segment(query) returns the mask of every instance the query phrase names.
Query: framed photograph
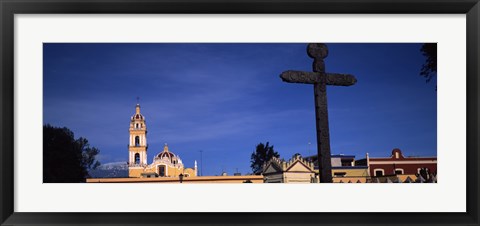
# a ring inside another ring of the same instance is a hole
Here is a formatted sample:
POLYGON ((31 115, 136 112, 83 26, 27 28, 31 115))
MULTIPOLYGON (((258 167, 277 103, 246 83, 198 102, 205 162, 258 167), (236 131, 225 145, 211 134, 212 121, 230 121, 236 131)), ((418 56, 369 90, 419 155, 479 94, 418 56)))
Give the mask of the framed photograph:
POLYGON ((0 225, 48 224, 136 225, 203 224, 244 225, 256 224, 319 225, 421 224, 478 225, 478 147, 479 1, 340 1, 267 2, 263 1, 93 1, 1 1, 1 109, 0 225))

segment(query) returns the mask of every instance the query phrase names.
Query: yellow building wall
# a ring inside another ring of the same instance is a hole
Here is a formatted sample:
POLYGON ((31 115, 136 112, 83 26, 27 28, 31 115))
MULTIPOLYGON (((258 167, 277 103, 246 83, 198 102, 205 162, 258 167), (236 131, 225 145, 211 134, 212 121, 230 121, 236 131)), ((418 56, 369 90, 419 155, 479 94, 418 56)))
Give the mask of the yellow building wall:
POLYGON ((133 177, 138 178, 142 176, 140 175, 144 172, 143 168, 134 168, 130 167, 129 170, 129 177, 133 177))
POLYGON ((148 167, 146 168, 145 168, 144 172, 147 173, 156 173, 156 171, 155 167, 148 167))
POLYGON ((167 166, 168 170, 167 176, 171 177, 175 177, 183 173, 183 168, 168 167, 167 166))
POLYGON ((333 183, 366 183, 367 179, 367 177, 334 177, 333 179, 333 183))
POLYGON ((368 177, 368 168, 364 168, 366 169, 332 169, 332 174, 333 178, 332 179, 334 183, 341 183, 339 182, 348 183, 349 181, 352 183, 356 183, 359 181, 362 183, 366 183, 368 177), (341 177, 335 177, 334 173, 340 173, 342 172, 346 173, 345 176, 341 177))
POLYGON ((315 178, 315 174, 313 173, 308 173, 300 172, 302 173, 289 172, 285 172, 283 176, 283 183, 312 183, 313 178, 315 178))
POLYGON ((345 172, 347 174, 344 176, 356 176, 356 177, 360 176, 364 176, 364 177, 368 176, 368 168, 364 168, 366 169, 332 169, 332 175, 333 177, 335 173, 345 172))
POLYGON ((405 174, 401 175, 397 175, 398 178, 403 182, 409 177, 413 180, 415 181, 417 178, 417 176, 413 174, 405 174))
POLYGON ((188 177, 195 177, 196 175, 195 170, 191 168, 187 168, 185 169, 183 174, 186 175, 188 175, 188 177))
MULTIPOLYGON (((195 170, 191 168, 189 168, 183 169, 182 167, 178 168, 169 166, 166 166, 166 173, 165 177, 177 177, 181 174, 188 174, 188 177, 195 177, 196 175, 195 170)), ((158 165, 154 165, 156 166, 149 166, 145 168, 139 167, 130 167, 129 170, 129 177, 135 177, 140 178, 142 173, 158 173, 157 171, 158 165)))

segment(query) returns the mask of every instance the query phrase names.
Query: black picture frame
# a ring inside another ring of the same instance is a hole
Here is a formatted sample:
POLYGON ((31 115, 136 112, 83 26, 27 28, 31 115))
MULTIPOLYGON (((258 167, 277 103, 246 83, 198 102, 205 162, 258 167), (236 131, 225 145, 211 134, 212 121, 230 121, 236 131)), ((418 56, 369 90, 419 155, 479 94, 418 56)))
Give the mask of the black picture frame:
POLYGON ((307 0, 179 0, 82 0, 0 0, 1 18, 1 58, 0 62, 1 74, 1 107, 0 116, 1 120, 0 141, 0 221, 1 225, 118 225, 192 225, 196 224, 215 225, 300 225, 304 224, 341 225, 407 224, 416 225, 479 225, 479 198, 478 194, 479 170, 479 141, 478 137, 479 119, 478 111, 479 81, 479 61, 480 7, 479 0, 307 0), (91 14, 115 14, 131 13, 140 14, 160 13, 165 14, 177 13, 242 14, 278 13, 285 14, 299 13, 304 14, 343 13, 356 14, 466 14, 467 22, 467 126, 467 201, 466 213, 26 213, 14 212, 14 57, 14 14, 91 14))

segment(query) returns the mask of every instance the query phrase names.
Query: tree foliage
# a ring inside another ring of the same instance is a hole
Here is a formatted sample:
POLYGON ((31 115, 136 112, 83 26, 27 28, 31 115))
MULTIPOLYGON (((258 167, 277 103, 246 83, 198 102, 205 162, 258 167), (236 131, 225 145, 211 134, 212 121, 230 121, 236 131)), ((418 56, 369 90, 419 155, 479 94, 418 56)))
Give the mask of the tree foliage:
POLYGON ((89 175, 88 170, 94 169, 101 164, 95 158, 100 151, 96 147, 91 147, 86 138, 75 139, 72 131, 65 127, 63 128, 52 127, 52 126, 48 124, 43 126, 43 183, 70 183, 85 182, 85 180, 89 175))
POLYGON ((274 157, 278 158, 280 157, 279 153, 274 151, 274 149, 273 145, 269 147, 269 142, 266 142, 266 144, 260 143, 256 146, 256 150, 252 153, 251 158, 251 167, 254 174, 261 174, 263 167, 264 164, 274 157))
POLYGON ((416 174, 417 178, 417 181, 415 182, 424 183, 436 183, 436 181, 434 179, 435 176, 436 178, 436 172, 431 173, 428 168, 421 168, 419 172, 419 173, 416 174))
POLYGON ((429 82, 436 76, 437 72, 437 43, 424 43, 421 48, 422 55, 426 57, 425 62, 422 66, 421 70, 420 75, 426 78, 426 82, 429 82))

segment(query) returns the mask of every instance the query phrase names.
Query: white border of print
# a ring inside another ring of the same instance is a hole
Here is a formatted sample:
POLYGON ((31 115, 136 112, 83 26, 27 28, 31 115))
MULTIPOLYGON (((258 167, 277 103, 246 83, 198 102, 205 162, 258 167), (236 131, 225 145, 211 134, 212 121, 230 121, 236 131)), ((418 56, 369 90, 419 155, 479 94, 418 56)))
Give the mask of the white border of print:
POLYGON ((466 212, 466 204, 466 15, 258 15, 17 15, 15 17, 15 130, 14 171, 15 182, 14 212, 187 212, 191 211, 206 212, 357 212, 466 212), (433 184, 281 184, 184 184, 180 186, 176 184, 42 184, 42 44, 45 42, 294 42, 438 42, 438 160, 439 184, 433 184), (422 200, 422 205, 411 205, 419 196, 422 200), (157 195, 160 190, 172 195, 157 195), (344 205, 353 201, 359 205, 344 205), (387 196, 389 204, 384 203, 387 196))

